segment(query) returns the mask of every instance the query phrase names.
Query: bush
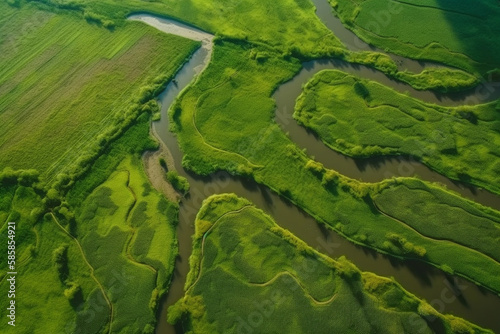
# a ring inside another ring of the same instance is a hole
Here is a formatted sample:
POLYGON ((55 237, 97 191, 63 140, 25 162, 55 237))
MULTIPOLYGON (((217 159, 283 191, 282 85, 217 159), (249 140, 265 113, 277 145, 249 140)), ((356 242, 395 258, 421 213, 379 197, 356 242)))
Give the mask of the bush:
POLYGON ((168 182, 174 187, 175 191, 176 190, 182 194, 185 195, 189 192, 190 187, 189 183, 187 179, 181 176, 175 171, 170 171, 166 174, 168 182))
POLYGON ((83 302, 83 296, 81 286, 77 283, 71 282, 68 284, 68 288, 65 289, 64 292, 65 297, 69 300, 71 304, 79 304, 82 300, 83 302))
POLYGON ((63 283, 67 278, 69 273, 68 262, 68 245, 64 244, 53 251, 52 255, 52 259, 54 266, 55 266, 59 276, 60 279, 63 283))
POLYGON ((166 161, 163 157, 160 157, 159 160, 159 162, 161 166, 162 167, 166 170, 168 169, 166 161))

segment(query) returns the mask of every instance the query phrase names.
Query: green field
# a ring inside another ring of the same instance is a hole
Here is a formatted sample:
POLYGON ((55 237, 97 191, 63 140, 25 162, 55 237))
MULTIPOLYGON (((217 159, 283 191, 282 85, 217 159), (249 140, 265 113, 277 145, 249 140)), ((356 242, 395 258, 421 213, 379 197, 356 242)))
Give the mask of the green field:
POLYGON ((382 190, 374 197, 374 201, 380 211, 409 225, 422 234, 436 240, 451 240, 466 247, 476 250, 500 262, 500 250, 498 246, 500 239, 500 213, 493 210, 489 211, 473 202, 465 201, 458 196, 449 196, 438 187, 427 184, 417 180, 406 179, 401 183, 397 183, 382 190), (480 244, 476 240, 481 240, 480 244))
MULTIPOLYGON (((421 0, 418 6, 400 0, 403 14, 393 17, 393 39, 358 32, 383 5, 379 0, 342 1, 334 7, 356 32, 389 50, 416 58, 438 60, 462 69, 436 69, 413 74, 400 69, 389 56, 375 52, 351 53, 316 16, 310 0, 145 1, 129 0, 0 0, 0 240, 7 240, 9 220, 17 222, 18 325, 5 333, 155 333, 160 298, 168 291, 178 250, 175 233, 180 208, 153 188, 143 168, 142 153, 159 148, 150 136, 151 120, 160 115, 156 97, 200 43, 162 33, 142 23, 125 20, 129 14, 144 12, 175 18, 215 34, 212 59, 206 70, 177 98, 169 112, 170 125, 184 154, 182 165, 200 176, 223 170, 269 188, 351 242, 400 259, 425 262, 451 275, 459 275, 500 294, 500 213, 467 200, 435 184, 412 178, 398 178, 368 185, 326 169, 295 144, 275 121, 274 90, 300 72, 304 60, 336 57, 355 64, 365 64, 421 90, 458 91, 477 84, 479 75, 498 66, 498 60, 483 51, 486 44, 496 51, 498 24, 490 19, 499 9, 485 0, 469 11, 462 0, 455 5, 439 4, 446 11, 430 8, 434 0, 421 0), (423 34, 427 19, 406 29, 401 28, 423 16, 436 23, 423 34), (475 29, 484 29, 479 38, 475 29)), ((169 321, 181 323, 196 333, 232 333, 236 331, 275 333, 321 332, 358 333, 491 333, 454 316, 438 314, 430 305, 405 291, 395 280, 361 272, 344 257, 334 260, 320 254, 282 228, 246 200, 228 194, 210 197, 198 214, 185 297, 169 311, 169 321)), ((305 86, 294 116, 319 134, 329 146, 352 156, 411 155, 445 175, 500 193, 498 182, 500 171, 499 103, 449 109, 427 104, 377 84, 335 71, 321 72, 305 86)), ((164 177, 187 200, 200 191, 198 181, 191 190, 187 179, 171 169, 164 177)), ((0 262, 0 291, 7 291, 7 263, 0 262)), ((0 304, 5 313, 9 300, 2 298, 0 304)), ((6 243, 1 242, 0 251, 7 253, 6 243)))
POLYGON ((411 58, 431 60, 461 68, 470 72, 484 74, 488 71, 500 67, 500 62, 497 56, 500 51, 500 42, 498 38, 500 31, 500 25, 497 18, 500 14, 500 9, 494 0, 482 0, 474 2, 474 6, 470 6, 470 2, 465 0, 452 1, 434 0, 424 0, 414 1, 402 0, 388 2, 384 0, 362 0, 358 1, 344 0, 329 0, 335 11, 346 27, 352 30, 360 37, 367 42, 388 51, 411 58))
MULTIPOLYGON (((142 168, 140 153, 148 147, 153 147, 148 136, 148 116, 143 114, 138 123, 113 144, 108 153, 97 160, 86 177, 80 180, 66 198, 61 198, 53 188, 47 193, 40 189, 21 185, 27 183, 23 178, 3 175, 0 179, 2 198, 0 207, 1 237, 6 238, 8 221, 17 221, 17 270, 24 274, 18 276, 17 288, 23 293, 18 299, 18 317, 22 320, 17 327, 8 332, 51 333, 74 332, 78 329, 90 333, 139 333, 152 333, 157 319, 156 312, 160 298, 167 290, 173 270, 177 249, 175 230, 178 218, 178 208, 152 188, 142 168), (54 305, 47 309, 47 303, 54 305)), ((1 289, 6 288, 5 271, 6 263, 2 263, 1 289)), ((6 307, 7 299, 3 299, 1 305, 6 307)))
POLYGON ((58 15, 37 9, 28 3, 20 9, 10 7, 3 0, 0 4, 0 39, 4 41, 0 46, 0 166, 18 169, 37 168, 49 181, 62 172, 70 172, 79 165, 85 165, 85 154, 92 155, 109 136, 117 131, 117 125, 130 115, 135 119, 137 99, 154 80, 164 83, 175 72, 197 45, 195 42, 162 33, 141 23, 130 22, 112 31, 86 22, 83 18, 67 15, 58 15))
MULTIPOLYGON (((20 332, 27 333, 153 333, 157 319, 158 302, 167 291, 177 255, 175 229, 178 219, 178 205, 169 202, 151 186, 143 170, 141 155, 146 149, 155 149, 158 145, 149 138, 150 116, 159 108, 153 99, 192 52, 198 47, 199 43, 161 33, 141 23, 131 22, 112 29, 105 29, 95 22, 78 16, 47 12, 32 4, 23 4, 21 8, 11 7, 2 1, 0 5, 1 71, 0 94, 0 205, 1 239, 7 240, 7 221, 16 221, 17 261, 16 270, 24 274, 17 276, 17 327, 2 328, 2 333, 20 332)), ((7 291, 7 262, 1 261, 0 289, 7 291)), ((1 307, 5 310, 9 301, 3 297, 1 307)), ((6 255, 6 242, 0 247, 6 255)))
POLYGON ((146 1, 125 0, 119 2, 111 0, 37 0, 53 7, 68 8, 77 13, 83 13, 88 17, 93 17, 98 22, 112 21, 114 25, 122 25, 125 17, 131 13, 144 12, 175 18, 216 34, 239 40, 250 40, 256 43, 262 43, 274 46, 286 54, 296 54, 310 56, 322 56, 340 54, 343 46, 329 29, 325 27, 317 17, 312 3, 307 0, 283 0, 279 2, 244 0, 211 1, 199 0, 182 1, 172 0, 146 1))
POLYGON ((322 71, 307 83, 297 101, 294 117, 298 122, 317 133, 328 146, 349 156, 402 155, 414 157, 447 177, 472 183, 500 194, 498 179, 500 172, 500 114, 496 108, 496 103, 448 108, 426 103, 399 93, 376 82, 361 79, 339 71, 322 71))
POLYGON ((343 257, 334 260, 318 253, 286 230, 279 227, 270 217, 247 201, 232 195, 225 194, 211 197, 207 199, 197 216, 195 224, 196 231, 185 297, 169 310, 170 321, 182 321, 186 330, 195 333, 311 333, 370 333, 374 332, 393 333, 435 333, 437 327, 443 333, 489 333, 459 318, 440 314, 424 301, 417 299, 392 280, 360 271, 343 257))
MULTIPOLYGON (((376 196, 383 183, 371 185, 348 179, 331 170, 326 170, 293 144, 273 120, 274 104, 270 96, 278 84, 290 78, 299 68, 298 64, 283 60, 267 49, 270 56, 265 62, 256 61, 253 56, 260 49, 247 43, 236 44, 219 40, 211 64, 196 83, 186 91, 171 110, 172 125, 177 134, 184 153, 183 164, 197 173, 206 174, 221 169, 237 174, 250 176, 258 182, 266 185, 308 212, 320 222, 325 223, 352 241, 401 258, 417 258, 449 271, 462 275, 495 291, 500 291, 500 283, 497 278, 500 273, 500 264, 488 256, 460 244, 458 240, 436 240, 421 234, 413 228, 409 222, 403 223, 384 214, 374 207, 371 196, 376 196), (409 251, 402 246, 393 247, 395 235, 407 240, 409 251)), ((455 199, 454 195, 443 190, 441 195, 455 199)), ((489 209, 481 208, 485 213, 489 209)))

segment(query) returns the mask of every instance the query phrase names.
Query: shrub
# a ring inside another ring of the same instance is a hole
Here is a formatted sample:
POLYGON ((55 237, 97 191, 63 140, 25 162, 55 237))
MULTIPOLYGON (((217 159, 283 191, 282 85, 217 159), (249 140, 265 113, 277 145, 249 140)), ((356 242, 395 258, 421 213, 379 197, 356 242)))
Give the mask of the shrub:
POLYGON ((189 183, 187 179, 181 176, 175 171, 170 171, 165 175, 167 175, 167 179, 168 181, 174 188, 176 190, 182 194, 185 195, 189 192, 190 187, 189 183))
POLYGON ((77 283, 72 282, 68 283, 68 288, 65 289, 64 292, 65 297, 69 300, 71 304, 79 304, 82 300, 83 302, 83 296, 81 286, 77 283))
POLYGON ((159 163, 161 166, 162 167, 166 170, 168 169, 167 166, 166 160, 162 157, 159 158, 159 163))
POLYGON ((54 266, 55 266, 59 276, 60 279, 63 283, 67 278, 69 273, 68 262, 68 257, 67 253, 68 251, 68 246, 69 245, 65 244, 59 247, 53 251, 52 255, 52 259, 54 266))

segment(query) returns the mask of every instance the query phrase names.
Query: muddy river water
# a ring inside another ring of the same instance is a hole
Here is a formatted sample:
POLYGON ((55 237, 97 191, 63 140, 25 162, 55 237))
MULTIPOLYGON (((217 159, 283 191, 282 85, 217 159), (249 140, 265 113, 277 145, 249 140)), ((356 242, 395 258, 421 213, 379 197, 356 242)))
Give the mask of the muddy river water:
MULTIPOLYGON (((414 261, 400 261, 353 244, 317 223, 314 219, 267 188, 252 181, 220 172, 208 177, 199 177, 183 169, 181 164, 182 155, 174 135, 168 131, 168 109, 179 93, 199 75, 209 63, 212 51, 212 35, 175 21, 144 14, 132 15, 129 19, 142 21, 162 31, 201 41, 202 46, 181 69, 159 98, 162 108, 162 120, 153 123, 154 134, 166 145, 178 173, 187 178, 191 186, 190 195, 181 202, 178 230, 179 254, 170 290, 163 302, 159 314, 157 333, 182 333, 182 329, 173 327, 166 322, 167 308, 183 296, 183 288, 189 267, 188 260, 191 250, 191 236, 194 231, 193 222, 203 200, 213 194, 231 192, 248 199, 273 217, 279 225, 289 230, 311 246, 332 257, 344 255, 364 271, 370 271, 383 276, 394 277, 405 289, 430 302, 438 311, 463 317, 479 325, 500 333, 500 323, 496 318, 500 305, 499 297, 463 279, 449 276, 429 265, 414 261)), ((407 91, 413 96, 424 101, 447 105, 473 104, 487 101, 500 97, 500 89, 487 84, 462 94, 446 95, 415 91, 408 86, 389 79, 381 73, 363 66, 354 66, 338 60, 318 60, 306 63, 301 72, 290 81, 282 85, 274 94, 277 106, 276 120, 299 147, 304 148, 327 167, 332 168, 347 176, 369 182, 376 182, 392 176, 407 176, 418 175, 424 180, 441 182, 464 196, 486 205, 500 209, 500 197, 479 189, 452 181, 433 171, 423 165, 408 158, 352 159, 329 149, 315 136, 299 125, 292 118, 293 109, 301 88, 314 74, 323 69, 339 69, 365 78, 374 80, 402 92, 407 91)), ((313 0, 320 18, 351 51, 376 50, 358 39, 353 33, 343 27, 339 20, 332 14, 327 0, 313 0)), ((393 56, 400 66, 418 72, 427 66, 435 66, 399 57, 393 56)))

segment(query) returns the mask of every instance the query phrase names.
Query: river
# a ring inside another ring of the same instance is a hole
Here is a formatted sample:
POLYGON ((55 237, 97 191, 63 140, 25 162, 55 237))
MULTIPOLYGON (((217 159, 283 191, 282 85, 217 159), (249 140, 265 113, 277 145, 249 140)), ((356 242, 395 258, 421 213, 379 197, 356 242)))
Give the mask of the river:
MULTIPOLYGON (((162 118, 153 124, 153 132, 165 145, 178 173, 187 178, 191 186, 190 195, 181 201, 178 230, 179 254, 170 290, 159 311, 158 333, 182 333, 182 328, 174 328, 166 322, 167 308, 183 296, 183 288, 189 267, 188 260, 191 250, 194 219, 203 199, 213 194, 232 192, 251 201, 258 207, 271 215, 280 226, 288 229, 311 246, 332 257, 344 255, 364 271, 370 271, 383 276, 392 276, 409 291, 429 301, 439 311, 463 317, 481 326, 500 332, 500 327, 495 318, 496 310, 500 309, 500 298, 462 279, 448 276, 429 265, 414 261, 400 261, 353 244, 318 223, 312 218, 265 187, 247 179, 231 176, 223 172, 207 177, 199 177, 183 169, 181 164, 182 155, 174 135, 168 131, 168 109, 178 95, 209 63, 212 51, 211 35, 173 20, 163 19, 141 13, 129 18, 147 23, 163 31, 202 41, 202 46, 182 68, 160 96, 162 118)), ((277 105, 277 122, 287 131, 294 142, 328 167, 332 167, 347 176, 370 182, 379 181, 393 175, 409 176, 417 174, 426 180, 444 182, 449 188, 486 205, 500 208, 500 201, 498 197, 487 192, 453 182, 419 163, 408 159, 394 158, 355 160, 332 151, 313 135, 297 124, 291 117, 296 98, 299 94, 301 85, 321 69, 336 68, 367 78, 372 79, 399 90, 411 90, 406 86, 389 79, 383 74, 362 66, 352 66, 343 62, 319 60, 304 64, 303 70, 292 80, 280 87, 274 95, 277 105)), ((476 100, 475 95, 467 93, 461 98, 443 97, 427 92, 414 92, 411 95, 433 103, 432 95, 443 104, 459 103, 469 99, 476 100)), ((318 15, 331 29, 332 23, 336 25, 335 35, 349 39, 354 35, 346 29, 339 34, 339 21, 329 10, 329 15, 318 15)), ((406 60, 399 63, 416 68, 425 67, 425 63, 406 60)), ((319 10, 326 0, 314 0, 319 10)), ((362 41, 355 43, 362 47, 362 41)))

